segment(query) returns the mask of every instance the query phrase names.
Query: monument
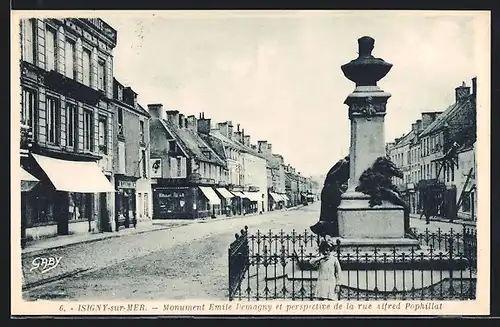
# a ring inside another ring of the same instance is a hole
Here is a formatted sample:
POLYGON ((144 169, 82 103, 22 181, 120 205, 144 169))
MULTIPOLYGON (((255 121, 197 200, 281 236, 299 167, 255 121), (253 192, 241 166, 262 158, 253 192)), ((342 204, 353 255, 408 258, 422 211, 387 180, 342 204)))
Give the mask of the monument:
MULTIPOLYGON (((386 160, 389 166, 393 165, 386 157, 384 130, 384 118, 386 114, 386 104, 391 95, 380 88, 377 84, 392 69, 392 64, 372 55, 375 40, 367 35, 358 39, 359 57, 340 67, 347 78, 355 83, 355 89, 347 98, 344 103, 349 107, 350 131, 350 143, 349 154, 350 160, 348 186, 346 192, 342 194, 340 204, 337 209, 338 213, 338 225, 339 239, 343 247, 353 246, 404 247, 418 246, 418 241, 405 237, 405 216, 404 207, 389 199, 383 199, 377 205, 373 205, 372 197, 364 192, 360 192, 360 177, 377 162, 386 160)), ((397 168, 393 167, 393 175, 398 176, 397 168)), ((390 176, 386 176, 389 181, 390 176)))

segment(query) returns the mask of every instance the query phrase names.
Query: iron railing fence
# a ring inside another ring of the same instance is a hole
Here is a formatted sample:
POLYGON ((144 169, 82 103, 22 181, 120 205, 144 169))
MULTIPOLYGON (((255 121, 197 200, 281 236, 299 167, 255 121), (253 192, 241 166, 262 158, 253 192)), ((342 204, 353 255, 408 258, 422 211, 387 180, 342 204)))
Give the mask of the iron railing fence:
MULTIPOLYGON (((464 227, 462 231, 434 232, 427 230, 421 233, 413 230, 411 237, 418 240, 419 245, 402 248, 398 246, 384 246, 376 247, 350 246, 344 247, 338 240, 335 254, 339 260, 342 268, 340 291, 337 295, 338 299, 354 300, 387 299, 428 300, 458 299, 462 300, 475 298, 477 254, 477 235, 475 230, 464 227)), ((318 255, 319 237, 309 231, 285 233, 284 231, 249 234, 246 225, 229 247, 229 300, 269 300, 274 299, 315 300, 314 292, 318 271, 308 262, 318 255)))

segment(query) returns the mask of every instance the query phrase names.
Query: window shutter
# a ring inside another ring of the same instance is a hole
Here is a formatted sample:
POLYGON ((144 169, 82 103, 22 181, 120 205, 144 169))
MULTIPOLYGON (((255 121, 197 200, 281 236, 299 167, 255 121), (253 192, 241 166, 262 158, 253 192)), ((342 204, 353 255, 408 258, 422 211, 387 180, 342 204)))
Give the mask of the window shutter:
POLYGON ((181 162, 181 177, 186 178, 187 176, 187 165, 186 158, 184 157, 182 157, 181 162))
POLYGON ((170 177, 176 177, 177 175, 177 159, 175 158, 170 158, 170 177))

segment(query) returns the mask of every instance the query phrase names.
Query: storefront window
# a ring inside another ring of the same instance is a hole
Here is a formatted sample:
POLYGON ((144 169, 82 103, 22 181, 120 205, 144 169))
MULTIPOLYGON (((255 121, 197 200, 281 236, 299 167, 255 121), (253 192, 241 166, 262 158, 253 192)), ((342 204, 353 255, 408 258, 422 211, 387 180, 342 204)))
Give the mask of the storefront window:
POLYGON ((158 204, 158 208, 161 213, 180 213, 187 212, 186 199, 186 192, 183 190, 158 190, 157 192, 158 204))
POLYGON ((69 193, 69 208, 70 220, 93 220, 92 208, 93 204, 93 194, 85 193, 69 193))

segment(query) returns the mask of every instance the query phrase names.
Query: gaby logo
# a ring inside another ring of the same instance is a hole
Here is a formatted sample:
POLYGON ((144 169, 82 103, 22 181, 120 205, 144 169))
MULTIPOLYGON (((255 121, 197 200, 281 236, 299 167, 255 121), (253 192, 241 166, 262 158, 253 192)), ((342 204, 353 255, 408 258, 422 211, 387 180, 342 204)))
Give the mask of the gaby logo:
POLYGON ((30 270, 30 272, 38 269, 41 273, 45 273, 57 267, 57 266, 60 262, 62 258, 63 257, 37 257, 33 259, 32 263, 32 267, 30 270))

